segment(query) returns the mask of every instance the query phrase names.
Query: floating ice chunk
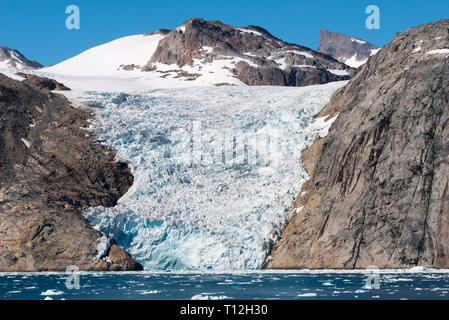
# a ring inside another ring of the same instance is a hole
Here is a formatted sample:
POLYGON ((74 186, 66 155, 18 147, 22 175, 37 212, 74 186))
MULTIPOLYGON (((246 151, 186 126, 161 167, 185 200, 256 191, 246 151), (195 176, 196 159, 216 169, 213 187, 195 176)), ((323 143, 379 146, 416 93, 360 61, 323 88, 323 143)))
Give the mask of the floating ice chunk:
POLYGON ((301 294, 298 294, 298 297, 315 297, 318 295, 315 293, 305 293, 301 294))
POLYGON ((41 292, 41 295, 46 296, 52 296, 61 295, 65 292, 62 291, 59 291, 55 289, 49 289, 43 292, 41 292))
POLYGON ((190 299, 193 300, 223 300, 232 299, 232 298, 225 295, 213 295, 209 293, 204 293, 196 295, 195 295, 190 299))
POLYGON ((427 268, 422 266, 415 266, 417 267, 413 267, 407 270, 410 272, 415 273, 432 272, 435 270, 431 268, 427 268))
POLYGON ((145 291, 140 291, 139 294, 141 295, 156 294, 162 292, 159 290, 143 290, 145 291))

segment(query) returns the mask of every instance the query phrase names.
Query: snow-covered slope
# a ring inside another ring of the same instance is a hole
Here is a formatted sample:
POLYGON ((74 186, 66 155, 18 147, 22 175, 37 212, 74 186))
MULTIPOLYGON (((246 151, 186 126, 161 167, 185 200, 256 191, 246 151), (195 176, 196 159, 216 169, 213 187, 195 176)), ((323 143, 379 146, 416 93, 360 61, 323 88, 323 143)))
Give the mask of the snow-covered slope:
POLYGON ((65 75, 82 76, 106 77, 111 76, 126 77, 129 73, 121 68, 121 66, 134 64, 142 66, 146 64, 155 51, 159 41, 164 37, 162 34, 142 35, 135 35, 117 39, 108 43, 94 47, 74 57, 53 66, 42 69, 45 72, 65 75))
MULTIPOLYGON (((366 63, 369 57, 363 57, 360 59, 358 54, 356 52, 354 55, 349 58, 342 58, 342 61, 347 65, 354 68, 357 68, 366 63)), ((380 48, 376 49, 371 49, 370 52, 370 56, 371 56, 377 53, 380 49, 380 48)))
POLYGON ((316 134, 324 134, 332 121, 314 120, 313 116, 327 103, 332 93, 346 82, 334 82, 328 84, 301 88, 272 86, 230 86, 177 89, 160 89, 135 94, 113 93, 89 93, 79 97, 89 102, 96 110, 91 129, 107 144, 118 150, 118 159, 128 162, 135 178, 133 186, 114 208, 92 207, 84 213, 89 221, 107 234, 111 235, 148 270, 177 269, 250 269, 260 267, 276 234, 272 233, 285 219, 294 197, 307 175, 298 162, 301 149, 313 141, 316 134))
POLYGON ((160 63, 157 71, 145 71, 141 70, 148 62, 154 53, 160 40, 164 38, 164 34, 158 32, 149 35, 143 34, 120 38, 105 44, 90 49, 72 58, 53 66, 41 69, 38 74, 57 79, 71 88, 80 90, 117 91, 125 92, 146 90, 152 88, 173 88, 209 85, 217 83, 226 83, 236 85, 244 84, 229 71, 239 59, 223 60, 218 60, 203 64, 199 61, 191 66, 185 66, 180 69, 187 74, 195 73, 203 75, 194 81, 186 81, 186 77, 179 77, 175 74, 170 74, 170 70, 179 70, 177 65, 164 64, 160 63))

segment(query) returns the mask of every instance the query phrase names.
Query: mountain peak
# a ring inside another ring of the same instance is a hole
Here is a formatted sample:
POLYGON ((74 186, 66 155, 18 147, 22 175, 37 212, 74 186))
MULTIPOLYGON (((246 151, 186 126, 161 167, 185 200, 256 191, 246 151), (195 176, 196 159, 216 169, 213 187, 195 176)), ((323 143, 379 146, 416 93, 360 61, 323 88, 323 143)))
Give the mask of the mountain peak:
MULTIPOLYGON (((304 86, 348 79, 351 68, 327 55, 299 45, 285 42, 275 37, 262 27, 252 25, 241 27, 229 25, 217 20, 205 20, 201 18, 191 18, 172 30, 162 29, 142 35, 138 35, 121 38, 88 50, 77 56, 45 70, 51 73, 70 75, 96 77, 103 76, 125 79, 140 79, 138 85, 157 87, 167 87, 217 85, 261 85, 304 86)), ((69 87, 76 88, 76 84, 68 82, 69 87)))
POLYGON ((209 72, 213 73, 221 69, 229 70, 224 78, 224 83, 235 83, 235 78, 248 85, 289 85, 298 86, 322 83, 338 80, 348 79, 348 67, 325 55, 320 54, 313 50, 299 45, 286 43, 275 37, 262 27, 252 25, 244 27, 238 27, 226 24, 217 20, 206 20, 199 18, 191 18, 170 32, 159 42, 158 46, 147 65, 143 67, 144 71, 171 73, 176 77, 186 76, 190 80, 195 80, 203 75, 203 69, 206 64, 215 65, 209 72))
POLYGON ((27 59, 22 53, 15 49, 10 48, 5 46, 0 46, 0 67, 5 68, 29 69, 38 69, 44 67, 40 63, 27 59))
POLYGON ((320 31, 320 46, 318 51, 329 55, 341 62, 350 66, 356 68, 365 63, 369 57, 378 51, 378 47, 364 40, 351 36, 327 30, 324 29, 320 31))

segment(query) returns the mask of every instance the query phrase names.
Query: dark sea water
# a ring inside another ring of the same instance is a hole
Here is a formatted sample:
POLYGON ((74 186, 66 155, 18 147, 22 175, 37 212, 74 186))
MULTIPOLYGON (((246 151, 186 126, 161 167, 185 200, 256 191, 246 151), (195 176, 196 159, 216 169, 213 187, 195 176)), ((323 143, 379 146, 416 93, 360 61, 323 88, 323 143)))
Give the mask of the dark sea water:
POLYGON ((83 273, 77 274, 55 273, 0 273, 0 299, 66 300, 75 299, 131 299, 135 300, 148 299, 303 299, 375 299, 449 299, 449 272, 400 272, 375 274, 339 272, 272 272, 221 273, 167 272, 112 273, 83 273), (79 289, 75 287, 79 280, 79 289))

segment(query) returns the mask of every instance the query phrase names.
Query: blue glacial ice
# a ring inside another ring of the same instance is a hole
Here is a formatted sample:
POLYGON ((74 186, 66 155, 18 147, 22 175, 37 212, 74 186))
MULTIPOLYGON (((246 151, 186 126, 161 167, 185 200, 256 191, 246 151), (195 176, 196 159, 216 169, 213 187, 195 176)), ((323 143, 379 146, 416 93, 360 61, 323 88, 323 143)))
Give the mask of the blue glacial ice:
POLYGON ((101 231, 112 237, 148 270, 189 270, 193 269, 236 270, 260 268, 270 244, 276 239, 301 185, 308 177, 299 160, 301 150, 311 143, 317 135, 325 135, 331 122, 313 118, 328 101, 332 93, 346 82, 299 88, 279 87, 252 87, 240 86, 161 89, 137 93, 116 93, 84 92, 83 97, 96 111, 90 128, 102 142, 117 149, 117 159, 128 163, 134 176, 134 184, 114 208, 95 207, 85 210, 85 217, 101 231))

